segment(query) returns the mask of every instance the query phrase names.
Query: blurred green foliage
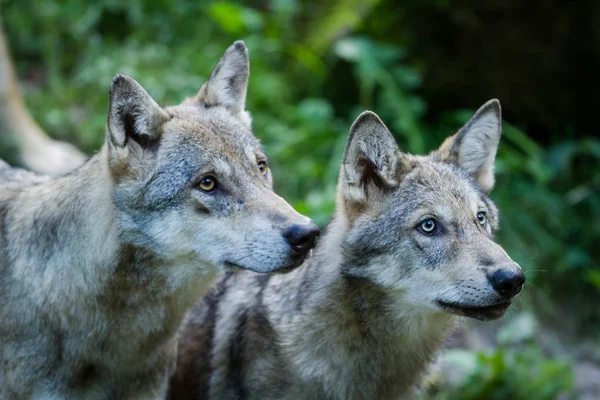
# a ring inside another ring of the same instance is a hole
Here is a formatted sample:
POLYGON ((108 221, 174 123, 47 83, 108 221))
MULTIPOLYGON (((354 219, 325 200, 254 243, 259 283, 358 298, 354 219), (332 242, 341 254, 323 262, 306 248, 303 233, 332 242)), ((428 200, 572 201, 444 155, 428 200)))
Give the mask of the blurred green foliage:
POLYGON ((548 359, 535 346, 519 351, 501 348, 491 353, 484 353, 472 354, 468 352, 459 351, 453 356, 466 358, 470 364, 470 372, 461 384, 451 390, 438 389, 438 393, 431 394, 431 399, 438 400, 476 400, 480 399, 493 400, 515 399, 530 400, 550 400, 572 392, 573 386, 573 375, 567 360, 548 359))
MULTIPOLYGON (((180 0, 99 0, 91 3, 77 0, 0 0, 2 15, 31 113, 52 136, 72 142, 90 154, 99 149, 103 141, 108 89, 112 77, 119 72, 135 77, 160 104, 172 104, 196 93, 225 49, 236 39, 243 38, 251 52, 251 75, 247 108, 253 115, 254 133, 262 140, 270 157, 278 191, 299 210, 324 225, 333 211, 337 176, 348 128, 361 110, 372 109, 388 124, 404 151, 424 153, 435 148, 469 118, 474 110, 452 109, 428 115, 428 99, 421 94, 423 60, 411 58, 402 41, 386 42, 374 38, 383 36, 376 23, 368 19, 370 8, 389 7, 393 2, 340 0, 326 4, 293 0, 267 0, 253 3, 180 0)), ((568 140, 556 139, 543 147, 516 126, 506 122, 497 162, 497 184, 493 196, 503 215, 499 240, 524 269, 529 283, 525 291, 542 297, 550 321, 570 321, 578 332, 597 334, 600 321, 600 248, 597 244, 600 233, 600 139, 571 133, 568 140)), ((538 352, 513 354, 501 351, 480 357, 467 389, 450 398, 548 398, 569 385, 564 364, 546 360, 538 352), (541 396, 528 397, 533 391, 541 396)), ((395 38, 411 35, 394 31, 395 38)))
POLYGON ((545 352, 537 342, 541 329, 533 313, 525 311, 517 313, 511 312, 511 319, 495 334, 498 344, 496 350, 477 352, 461 349, 450 349, 442 356, 446 367, 447 378, 425 395, 431 400, 472 400, 479 399, 500 400, 504 399, 531 400, 548 400, 558 398, 571 398, 574 393, 574 377, 569 356, 552 357, 545 352))

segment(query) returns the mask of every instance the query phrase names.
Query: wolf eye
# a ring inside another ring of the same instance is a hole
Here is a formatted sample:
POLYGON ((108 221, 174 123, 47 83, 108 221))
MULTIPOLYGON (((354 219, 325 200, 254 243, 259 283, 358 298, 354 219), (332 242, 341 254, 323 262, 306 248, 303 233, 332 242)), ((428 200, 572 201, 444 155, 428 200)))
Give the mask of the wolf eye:
POLYGON ((258 167, 261 172, 263 176, 267 176, 266 175, 268 171, 268 167, 266 162, 264 161, 259 161, 258 163, 258 167))
POLYGON ((216 180, 211 176, 207 176, 202 179, 199 184, 199 188, 204 191, 206 192, 210 192, 215 189, 216 184, 216 180))
POLYGON ((419 231, 427 235, 431 235, 432 234, 436 231, 437 227, 435 220, 434 220, 430 218, 423 220, 418 227, 419 231))
POLYGON ((478 212, 477 215, 478 223, 479 221, 480 225, 485 226, 487 221, 487 217, 485 212, 478 212))

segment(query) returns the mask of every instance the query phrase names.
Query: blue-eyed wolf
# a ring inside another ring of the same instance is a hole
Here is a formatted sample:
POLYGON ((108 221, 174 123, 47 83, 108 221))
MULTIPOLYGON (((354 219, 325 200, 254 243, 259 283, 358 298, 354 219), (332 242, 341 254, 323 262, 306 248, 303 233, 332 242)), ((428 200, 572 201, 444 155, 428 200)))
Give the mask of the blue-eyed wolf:
POLYGON ((335 215, 312 255, 301 267, 286 275, 262 276, 246 272, 228 273, 216 286, 213 292, 188 315, 181 331, 178 363, 169 391, 171 399, 340 399, 387 400, 411 397, 454 324, 457 315, 483 319, 500 318, 509 307, 525 280, 520 268, 493 239, 498 225, 498 211, 488 196, 494 184, 494 160, 501 133, 500 103, 494 99, 484 105, 460 131, 446 140, 439 149, 424 157, 400 152, 391 134, 377 116, 370 112, 363 113, 351 128, 340 174, 335 215))

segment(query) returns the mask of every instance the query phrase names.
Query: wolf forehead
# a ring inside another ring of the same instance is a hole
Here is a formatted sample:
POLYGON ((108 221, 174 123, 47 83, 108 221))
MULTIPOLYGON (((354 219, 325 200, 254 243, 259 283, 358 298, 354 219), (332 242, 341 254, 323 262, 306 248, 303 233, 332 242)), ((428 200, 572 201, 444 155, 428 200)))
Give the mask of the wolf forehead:
POLYGON ((185 149, 189 148, 204 153, 214 152, 223 156, 230 156, 237 159, 251 158, 253 162, 257 152, 264 155, 264 151, 258 140, 253 135, 250 130, 237 120, 231 117, 227 110, 219 107, 212 109, 205 109, 199 106, 183 105, 165 108, 172 118, 165 123, 163 135, 167 142, 176 149, 185 149))
POLYGON ((498 210, 489 197, 466 171, 452 164, 437 160, 430 156, 403 154, 405 163, 404 170, 398 184, 387 197, 386 201, 377 208, 377 217, 368 212, 360 218, 359 227, 347 237, 344 245, 347 255, 360 254, 362 259, 365 254, 377 254, 384 249, 396 248, 401 245, 394 233, 405 234, 413 229, 426 218, 435 218, 454 227, 475 226, 476 213, 485 210, 492 232, 498 228, 498 210), (386 236, 380 233, 387 232, 386 236))
POLYGON ((438 213, 453 219, 461 215, 472 218, 478 211, 486 211, 493 230, 497 228, 498 211, 491 199, 479 186, 471 175, 463 169, 453 164, 438 160, 431 156, 425 156, 405 155, 409 170, 402 178, 394 195, 390 199, 390 203, 407 217, 411 216, 419 219, 425 215, 417 215, 416 210, 420 210, 424 213, 438 213))
POLYGON ((150 176, 141 182, 143 203, 145 207, 160 208, 182 199, 188 188, 203 176, 213 176, 219 180, 224 178, 230 182, 229 188, 247 186, 247 182, 259 182, 264 180, 256 166, 258 159, 266 159, 262 146, 249 130, 227 115, 226 110, 211 110, 210 114, 191 107, 176 106, 166 109, 172 118, 163 125, 162 138, 159 145, 155 166, 150 176))

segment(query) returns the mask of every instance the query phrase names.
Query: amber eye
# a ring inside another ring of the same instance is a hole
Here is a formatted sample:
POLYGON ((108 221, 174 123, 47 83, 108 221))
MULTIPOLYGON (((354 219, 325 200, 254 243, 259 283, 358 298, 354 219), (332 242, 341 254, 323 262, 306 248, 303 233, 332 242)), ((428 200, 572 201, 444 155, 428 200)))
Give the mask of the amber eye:
POLYGON ((261 172, 263 176, 267 176, 266 175, 268 171, 268 167, 266 162, 264 161, 259 161, 258 163, 258 167, 261 172))
POLYGON ((216 180, 211 176, 207 176, 202 179, 199 184, 200 189, 206 192, 211 192, 216 186, 216 180))
POLYGON ((478 223, 479 221, 480 225, 485 226, 487 221, 487 217, 485 212, 478 212, 477 215, 478 223))

